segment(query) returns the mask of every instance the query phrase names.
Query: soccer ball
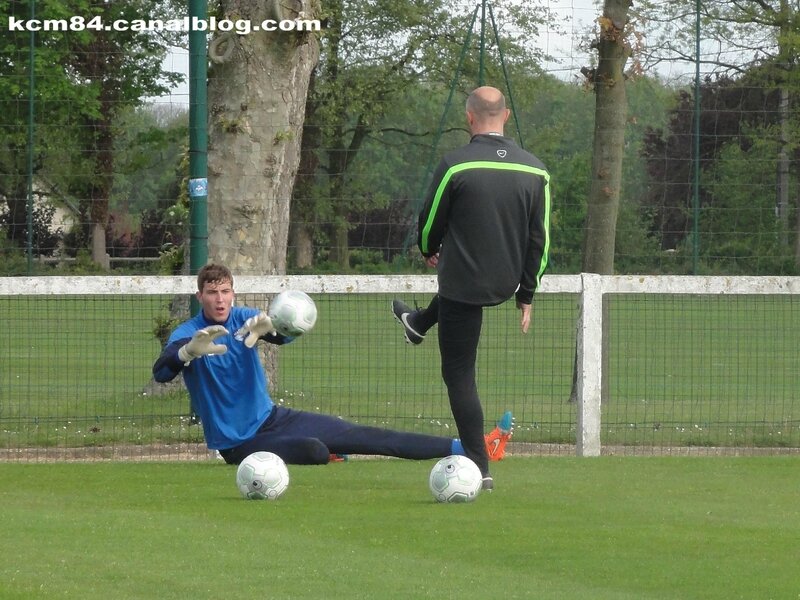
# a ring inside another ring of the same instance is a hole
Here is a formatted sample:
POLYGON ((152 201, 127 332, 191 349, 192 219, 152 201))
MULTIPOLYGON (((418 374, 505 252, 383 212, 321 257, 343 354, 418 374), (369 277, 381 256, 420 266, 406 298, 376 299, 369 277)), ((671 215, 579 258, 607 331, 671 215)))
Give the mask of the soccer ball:
POLYGON ((473 501, 479 494, 482 484, 482 475, 480 470, 474 462, 465 456, 457 455, 452 455, 441 459, 435 464, 430 473, 429 482, 430 491, 438 502, 449 503, 461 503, 473 501))
POLYGON ((317 310, 314 302, 306 293, 296 290, 288 290, 280 293, 273 299, 269 307, 268 314, 277 332, 284 336, 297 337, 311 330, 315 324, 317 317, 317 310))
POLYGON ((241 494, 248 499, 266 499, 273 500, 278 498, 287 490, 289 483, 289 473, 284 461, 276 454, 264 451, 258 451, 247 456, 238 467, 236 477, 237 486, 241 494))

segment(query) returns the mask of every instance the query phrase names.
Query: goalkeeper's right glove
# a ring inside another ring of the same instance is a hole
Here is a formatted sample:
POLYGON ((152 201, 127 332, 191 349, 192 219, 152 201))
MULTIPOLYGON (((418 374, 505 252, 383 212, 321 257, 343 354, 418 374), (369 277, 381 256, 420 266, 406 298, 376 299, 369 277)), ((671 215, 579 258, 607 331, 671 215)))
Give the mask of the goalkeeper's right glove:
POLYGON ((186 366, 192 360, 201 356, 208 355, 220 355, 227 352, 227 346, 219 344, 214 344, 214 340, 229 333, 223 325, 214 325, 196 331, 189 342, 183 346, 178 351, 178 357, 186 366))

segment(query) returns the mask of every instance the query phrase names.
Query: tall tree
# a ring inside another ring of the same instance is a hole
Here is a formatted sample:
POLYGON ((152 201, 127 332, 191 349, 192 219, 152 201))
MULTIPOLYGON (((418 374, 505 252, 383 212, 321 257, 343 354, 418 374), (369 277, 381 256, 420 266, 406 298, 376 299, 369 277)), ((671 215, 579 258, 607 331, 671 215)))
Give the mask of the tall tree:
POLYGON ((594 91, 596 100, 590 188, 585 229, 582 269, 586 272, 612 275, 614 266, 616 227, 622 178, 622 168, 627 110, 625 65, 633 51, 629 38, 631 31, 628 12, 632 4, 632 0, 605 0, 602 16, 598 20, 598 34, 593 46, 598 52, 596 67, 581 69, 594 91))
MULTIPOLYGON (((241 274, 280 274, 285 272, 291 191, 298 165, 309 78, 318 58, 318 41, 315 33, 306 31, 281 32, 258 31, 243 36, 224 32, 211 40, 210 54, 213 64, 209 74, 208 94, 209 114, 209 140, 208 163, 209 180, 208 243, 210 256, 241 274)), ((319 6, 298 1, 268 2, 251 2, 247 0, 221 0, 217 13, 219 18, 248 20, 252 23, 291 18, 309 20, 319 16, 319 6)))

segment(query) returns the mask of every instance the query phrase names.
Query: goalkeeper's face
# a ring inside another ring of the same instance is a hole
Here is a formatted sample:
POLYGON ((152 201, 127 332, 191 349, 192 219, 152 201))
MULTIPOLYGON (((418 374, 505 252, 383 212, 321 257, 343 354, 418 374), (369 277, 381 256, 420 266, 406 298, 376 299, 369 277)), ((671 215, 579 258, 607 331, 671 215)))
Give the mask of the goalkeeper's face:
POLYGON ((206 318, 211 321, 222 324, 226 322, 229 316, 234 300, 235 296, 232 283, 227 281, 204 282, 202 291, 197 291, 197 297, 206 318))

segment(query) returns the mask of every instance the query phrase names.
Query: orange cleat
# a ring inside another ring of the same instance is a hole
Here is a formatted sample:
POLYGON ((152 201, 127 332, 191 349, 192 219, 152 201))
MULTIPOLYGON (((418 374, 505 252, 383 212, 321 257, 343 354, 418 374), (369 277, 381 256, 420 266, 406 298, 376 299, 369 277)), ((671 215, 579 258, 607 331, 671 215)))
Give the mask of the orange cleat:
POLYGON ((490 433, 485 435, 486 449, 490 461, 497 461, 502 460, 505 455, 506 444, 513 434, 514 421, 511 411, 505 412, 495 428, 490 433))

